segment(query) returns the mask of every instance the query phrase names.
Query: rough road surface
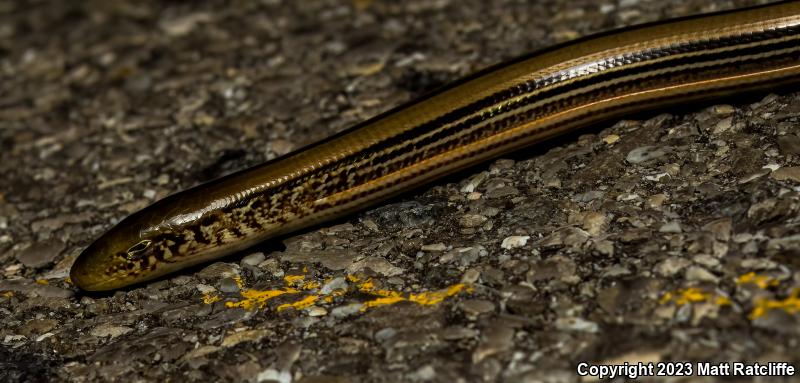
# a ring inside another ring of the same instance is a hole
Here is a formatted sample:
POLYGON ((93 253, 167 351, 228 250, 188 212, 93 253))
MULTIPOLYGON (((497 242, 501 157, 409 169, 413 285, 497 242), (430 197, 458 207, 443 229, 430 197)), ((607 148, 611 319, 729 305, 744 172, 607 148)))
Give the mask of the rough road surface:
MULTIPOLYGON (((2 0, 0 6, 0 381, 40 381, 455 382, 567 382, 579 380, 577 363, 780 361, 798 365, 800 333, 800 94, 767 94, 621 121, 474 168, 363 213, 161 281, 105 295, 85 295, 65 281, 70 265, 82 248, 120 219, 168 194, 299 148, 473 71, 529 51, 615 27, 747 5, 753 1, 513 1, 451 0, 377 1, 18 1, 2 0)), ((697 381, 692 377, 656 381, 697 381)))

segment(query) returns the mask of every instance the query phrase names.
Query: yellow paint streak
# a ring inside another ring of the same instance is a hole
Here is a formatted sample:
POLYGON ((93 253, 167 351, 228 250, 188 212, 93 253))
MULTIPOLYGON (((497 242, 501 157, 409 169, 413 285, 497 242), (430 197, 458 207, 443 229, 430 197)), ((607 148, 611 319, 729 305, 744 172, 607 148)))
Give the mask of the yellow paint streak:
POLYGON ((769 287, 774 287, 780 284, 777 279, 767 276, 759 275, 754 272, 750 272, 737 277, 736 283, 739 285, 752 283, 762 289, 766 289, 769 287))
POLYGON ((297 290, 292 288, 287 288, 282 290, 259 290, 249 289, 241 291, 242 300, 238 302, 226 302, 225 305, 229 308, 243 308, 249 310, 256 308, 264 308, 271 299, 281 295, 288 294, 297 293, 297 290))
POLYGON ((472 289, 463 284, 455 284, 444 289, 436 291, 430 291, 417 294, 410 294, 407 298, 402 296, 401 292, 386 290, 371 290, 370 293, 381 297, 365 302, 360 311, 364 311, 370 308, 387 305, 395 304, 404 301, 413 302, 422 305, 434 305, 442 302, 447 298, 457 294, 463 290, 471 293, 472 289))
POLYGON ((458 283, 443 290, 425 292, 418 294, 410 294, 409 301, 424 305, 432 305, 440 303, 445 299, 458 293, 467 287, 463 284, 458 283))
POLYGON ((347 281, 352 283, 356 283, 360 280, 359 279, 357 276, 353 275, 347 275, 346 278, 347 281))
MULTIPOLYGON (((441 290, 418 293, 405 294, 401 291, 376 288, 375 282, 370 278, 365 279, 352 275, 347 275, 345 279, 350 282, 352 287, 348 289, 337 289, 326 295, 310 294, 297 301, 279 305, 276 311, 282 311, 289 308, 304 309, 311 306, 319 301, 330 303, 334 302, 336 297, 344 296, 349 292, 356 291, 377 297, 362 304, 361 312, 373 307, 389 305, 405 301, 412 302, 422 305, 433 305, 441 303, 446 299, 463 291, 472 292, 472 288, 462 284, 456 284, 441 290)), ((321 283, 313 280, 307 281, 305 275, 290 275, 284 277, 285 287, 273 290, 240 289, 241 299, 237 302, 225 302, 225 306, 229 308, 243 308, 249 310, 266 307, 269 301, 274 298, 286 294, 295 294, 320 288, 321 283)), ((203 303, 210 304, 222 300, 217 294, 210 293, 203 296, 203 303)), ((237 277, 233 279, 242 287, 241 279, 237 277)))
POLYGON ((11 291, 6 291, 1 294, 0 295, 4 297, 13 297, 14 295, 15 294, 11 291))
POLYGON ((44 285, 49 285, 49 281, 45 279, 37 279, 36 282, 37 284, 44 285))
POLYGON ((208 293, 204 293, 202 299, 204 304, 211 304, 213 303, 221 300, 221 297, 212 292, 206 292, 208 293))
POLYGON ((756 301, 755 305, 748 318, 752 320, 765 316, 770 310, 782 310, 790 314, 795 314, 800 313, 800 288, 794 288, 788 297, 782 300, 760 299, 756 301))
POLYGON ((297 302, 283 304, 277 307, 277 311, 282 311, 289 308, 294 308, 300 310, 311 306, 321 297, 318 295, 310 295, 297 302))
POLYGON ((301 283, 304 281, 305 277, 304 275, 288 275, 284 277, 284 281, 289 285, 296 285, 301 283))
POLYGON ((661 304, 666 304, 672 302, 678 305, 683 305, 691 303, 704 302, 711 302, 721 306, 731 305, 731 300, 728 298, 712 292, 707 292, 701 289, 694 287, 678 290, 675 292, 668 292, 663 295, 659 302, 661 304))
POLYGON ((320 283, 315 281, 306 281, 301 287, 301 289, 305 290, 309 290, 316 289, 320 287, 320 283))
POLYGON ((365 302, 363 306, 361 307, 360 311, 365 311, 370 308, 387 305, 395 304, 406 300, 407 299, 400 296, 394 296, 390 297, 384 297, 378 298, 365 302))

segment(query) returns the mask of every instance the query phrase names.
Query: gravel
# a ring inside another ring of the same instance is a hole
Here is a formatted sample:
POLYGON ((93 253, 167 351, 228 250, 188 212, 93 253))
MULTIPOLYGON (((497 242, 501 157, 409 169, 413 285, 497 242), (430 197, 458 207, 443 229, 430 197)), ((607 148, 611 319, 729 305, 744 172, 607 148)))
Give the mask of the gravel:
POLYGON ((168 194, 305 146, 443 84, 500 61, 556 43, 615 27, 752 4, 748 1, 555 1, 547 2, 419 1, 391 2, 329 0, 238 2, 7 2, 0 4, 0 245, 0 381, 121 381, 372 382, 575 381, 577 362, 612 363, 647 361, 785 361, 798 366, 800 275, 800 192, 800 93, 767 94, 631 117, 489 162, 366 211, 152 283, 103 294, 82 293, 65 281, 70 264, 86 245, 120 219, 168 194))

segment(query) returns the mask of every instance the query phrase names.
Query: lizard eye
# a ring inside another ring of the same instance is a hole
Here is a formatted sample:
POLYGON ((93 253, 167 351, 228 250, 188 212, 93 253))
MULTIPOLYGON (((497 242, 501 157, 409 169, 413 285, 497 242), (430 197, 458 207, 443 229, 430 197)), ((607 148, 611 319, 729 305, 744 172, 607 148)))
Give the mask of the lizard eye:
POLYGON ((142 252, 148 248, 152 241, 150 240, 142 240, 127 250, 128 259, 129 258, 135 258, 138 254, 142 252))

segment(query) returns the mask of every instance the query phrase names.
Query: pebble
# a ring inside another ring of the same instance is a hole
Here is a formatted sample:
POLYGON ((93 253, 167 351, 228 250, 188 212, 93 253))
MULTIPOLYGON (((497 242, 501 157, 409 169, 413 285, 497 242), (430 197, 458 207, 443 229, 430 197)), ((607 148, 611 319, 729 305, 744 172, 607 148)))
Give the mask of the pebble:
POLYGON ((56 257, 58 257, 65 248, 66 245, 61 241, 57 239, 52 239, 41 242, 35 243, 23 250, 17 255, 17 259, 25 266, 31 268, 39 268, 47 266, 53 263, 56 257))
POLYGON ((708 282, 716 284, 718 282, 719 278, 714 275, 704 268, 697 266, 690 266, 686 271, 685 276, 688 281, 704 282, 708 282))
POLYGON ((350 274, 356 274, 362 272, 367 268, 383 276, 393 276, 403 274, 404 269, 394 266, 387 260, 383 258, 373 257, 365 257, 365 258, 352 264, 345 269, 350 274))
POLYGON ((510 236, 505 238, 504 238, 501 244, 501 248, 508 250, 518 248, 525 246, 530 238, 530 236, 510 236))
POLYGON ((657 264, 654 269, 655 273, 661 276, 666 277, 671 277, 675 275, 690 265, 691 265, 691 261, 687 260, 683 258, 675 257, 671 257, 657 264))
POLYGON ((238 284, 234 279, 229 277, 224 277, 226 278, 221 279, 219 284, 220 286, 219 290, 224 293, 235 293, 240 291, 240 288, 238 284))
POLYGON ((782 167, 772 172, 770 176, 774 179, 780 181, 789 180, 795 182, 800 182, 800 167, 782 167))
POLYGON ((94 328, 90 331, 90 334, 97 337, 110 337, 111 339, 131 333, 133 330, 132 328, 125 326, 116 325, 111 323, 106 323, 98 326, 94 328))
POLYGON ((479 363, 488 357, 511 349, 513 346, 514 329, 499 323, 491 323, 488 328, 484 329, 481 338, 481 342, 474 350, 472 354, 472 363, 479 363))
POLYGON ((243 258, 242 258, 241 262, 243 265, 258 266, 261 262, 265 261, 266 257, 264 253, 262 252, 256 252, 248 255, 243 258))
POLYGON ((363 306, 363 303, 352 303, 343 306, 339 306, 332 309, 331 312, 332 315, 337 318, 344 318, 355 314, 360 311, 363 306))
POLYGON ((420 250, 422 251, 431 252, 441 252, 447 250, 447 246, 445 244, 441 243, 437 243, 433 244, 423 245, 420 250))
POLYGON ((606 217, 604 214, 597 212, 587 212, 584 216, 582 224, 583 229, 587 231, 591 236, 597 236, 603 232, 606 225, 606 217))
POLYGON ((628 153, 626 157, 626 161, 632 164, 639 164, 656 159, 658 159, 666 155, 671 152, 671 148, 656 146, 644 146, 632 150, 628 153))
POLYGON ((471 228, 478 227, 484 224, 488 219, 488 218, 482 215, 470 214, 465 214, 459 219, 459 223, 461 227, 471 228))
POLYGON ((467 314, 476 315, 482 314, 494 311, 495 305, 491 301, 479 299, 470 299, 462 302, 461 305, 462 310, 467 314))
POLYGON ((585 319, 577 317, 570 317, 566 318, 558 318, 555 322, 555 327, 560 330, 571 331, 576 332, 597 333, 599 330, 599 326, 595 322, 589 321, 585 319))
POLYGON ((336 277, 325 283, 320 289, 320 293, 324 295, 328 295, 337 290, 347 290, 348 284, 344 277, 336 277))
POLYGON ((682 229, 680 223, 676 221, 672 221, 662 225, 659 229, 659 232, 666 233, 681 233, 682 229))
POLYGON ((325 308, 317 306, 311 306, 305 309, 305 310, 307 314, 308 315, 312 317, 318 317, 327 315, 328 312, 325 308))

